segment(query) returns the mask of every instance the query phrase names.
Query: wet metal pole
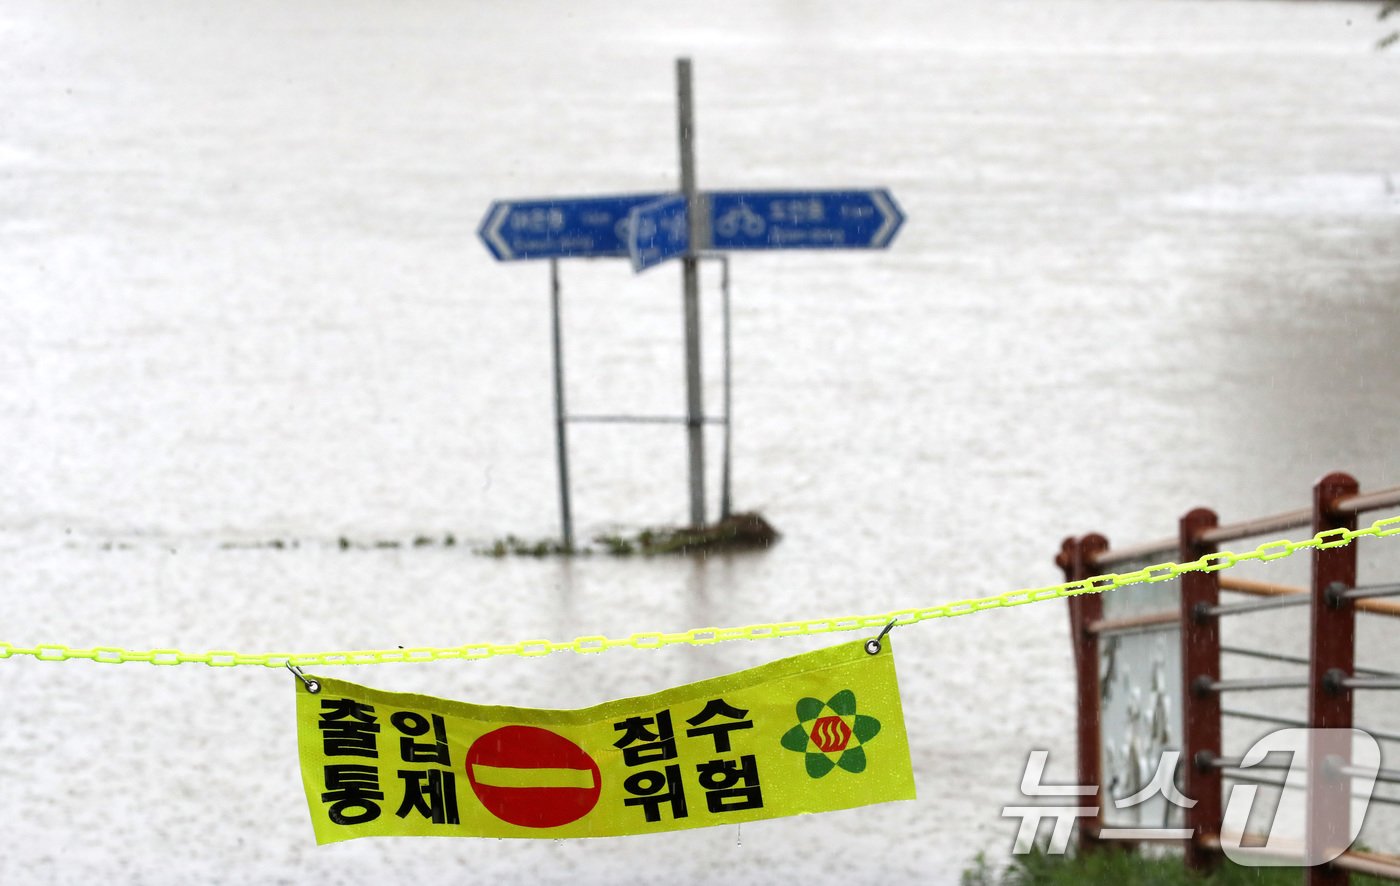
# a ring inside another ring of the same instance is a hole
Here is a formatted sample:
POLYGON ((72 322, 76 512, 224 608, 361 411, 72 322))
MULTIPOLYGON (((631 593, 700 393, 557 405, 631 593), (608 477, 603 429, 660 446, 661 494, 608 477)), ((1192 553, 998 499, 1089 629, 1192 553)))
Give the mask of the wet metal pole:
POLYGON ((723 317, 723 358, 724 362, 723 373, 724 413, 723 429, 724 437, 723 446, 720 515, 720 520, 727 520, 731 514, 731 469, 732 421, 730 294, 729 260, 727 256, 721 256, 721 282, 723 317))
POLYGON ((565 402, 564 398, 559 266, 557 259, 550 259, 554 396, 557 456, 562 530, 562 543, 567 550, 572 550, 574 545, 568 470, 565 402))
POLYGON ((686 373, 690 508, 690 525, 697 527, 705 525, 704 477, 704 439, 698 292, 698 265, 697 252, 702 242, 702 223, 696 182, 691 62, 687 57, 677 60, 678 130, 682 193, 685 197, 689 222, 689 243, 682 262, 686 373))

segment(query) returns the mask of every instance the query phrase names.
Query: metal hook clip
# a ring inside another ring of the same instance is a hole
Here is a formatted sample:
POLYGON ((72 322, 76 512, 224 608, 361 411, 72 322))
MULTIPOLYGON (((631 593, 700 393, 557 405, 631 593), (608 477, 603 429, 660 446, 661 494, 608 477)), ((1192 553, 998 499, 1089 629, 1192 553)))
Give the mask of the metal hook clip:
POLYGON ((311 694, 317 694, 321 691, 321 686, 319 682, 306 676, 301 669, 288 660, 285 665, 304 685, 307 691, 311 694))
POLYGON ((897 623, 897 619, 892 619, 884 628, 877 638, 872 639, 866 642, 865 647, 865 651, 870 655, 876 655, 880 653, 882 649, 882 641, 897 623))

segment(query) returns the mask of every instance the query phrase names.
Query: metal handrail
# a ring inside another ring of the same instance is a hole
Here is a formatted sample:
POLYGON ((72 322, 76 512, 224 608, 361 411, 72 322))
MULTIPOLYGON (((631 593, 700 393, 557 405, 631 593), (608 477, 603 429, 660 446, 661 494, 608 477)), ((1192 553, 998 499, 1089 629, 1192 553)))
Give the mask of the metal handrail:
MULTIPOLYGON (((1305 666, 1309 666, 1311 662, 1309 658, 1230 646, 1221 645, 1220 650, 1223 654, 1231 654, 1305 666)), ((1400 673, 1357 666, 1353 666, 1353 672, 1358 675, 1363 675, 1387 677, 1400 677, 1400 673)))
MULTIPOLYGON (((1076 629, 1076 662, 1080 678, 1080 772, 1099 773, 1102 762, 1091 757, 1100 738, 1099 725, 1086 719, 1102 713, 1093 697, 1098 663, 1090 657, 1107 635, 1171 628, 1174 614, 1182 633, 1187 732, 1182 741, 1198 764, 1187 769, 1187 790, 1221 791, 1221 777, 1294 788, 1281 780, 1284 766, 1257 765, 1242 770, 1239 759, 1213 758, 1201 748, 1220 750, 1220 717, 1228 716, 1285 726, 1325 726, 1352 722, 1352 690, 1400 690, 1400 675, 1353 667, 1354 639, 1352 612, 1367 612, 1400 617, 1400 601, 1375 599, 1400 596, 1400 583, 1355 588, 1355 553, 1330 551, 1332 534, 1362 525, 1351 515, 1400 505, 1400 486, 1362 493, 1351 475, 1335 471, 1314 484, 1309 507, 1218 525, 1213 511, 1201 508, 1180 517, 1180 534, 1115 549, 1099 534, 1066 540, 1057 561, 1069 579, 1138 568, 1146 562, 1193 561, 1202 554, 1234 549, 1225 543, 1262 536, 1289 537, 1327 531, 1303 544, 1313 548, 1313 586, 1304 588, 1237 578, 1232 574, 1183 575, 1179 582, 1182 605, 1177 613, 1159 612, 1104 619, 1101 606, 1071 607, 1071 620, 1076 629), (1309 606, 1314 639, 1307 659, 1221 645, 1219 620, 1227 615, 1309 606), (1308 719, 1294 720, 1223 708, 1226 693, 1294 689, 1308 691, 1308 719), (1308 673, 1277 664, 1266 677, 1222 680, 1220 654, 1238 654, 1308 667, 1308 673), (1254 600, 1220 600, 1216 589, 1255 595, 1254 600)), ((1185 816, 1196 837, 1186 852, 1186 865, 1201 871, 1211 864, 1206 853, 1220 849, 1221 810, 1203 807, 1185 816)), ((1400 858, 1346 851, 1332 866, 1400 879, 1400 858)), ((1400 783, 1400 769, 1377 770, 1377 782, 1400 783)), ((1400 797, 1370 795, 1371 802, 1400 806, 1400 797)), ((1400 743, 1400 733, 1369 733, 1378 740, 1400 743)), ((1279 847, 1282 855, 1291 855, 1290 847, 1279 847)))
MULTIPOLYGON (((1236 781, 1262 784, 1282 789, 1305 790, 1306 784, 1291 784, 1282 779, 1259 777, 1251 774, 1261 766, 1252 766, 1246 769, 1229 766, 1220 767, 1223 777, 1236 781)), ((1386 795, 1351 793, 1350 796, 1357 799, 1365 799, 1371 802, 1400 806, 1400 798, 1391 797, 1386 795)), ((1275 768, 1287 769, 1286 765, 1275 768)))
POLYGON ((1400 596, 1400 584, 1390 584, 1386 585, 1363 586, 1340 591, 1337 595, 1340 599, 1355 600, 1361 600, 1395 596, 1400 596))
POLYGON ((1228 524, 1224 524, 1205 530, 1198 540, 1204 544, 1217 544, 1258 535, 1265 535, 1312 525, 1313 516, 1312 509, 1308 508, 1228 524))
POLYGON ((1367 511, 1388 508, 1394 506, 1400 506, 1400 486, 1348 497, 1338 500, 1333 506, 1334 511, 1345 514, 1357 514, 1367 511))
MULTIPOLYGON (((1267 597, 1301 595, 1309 596, 1311 592, 1306 588, 1227 576, 1220 578, 1220 590, 1267 597)), ((1354 604, 1356 611, 1392 617, 1400 617, 1400 602, 1378 599, 1371 599, 1363 595, 1356 595, 1354 604)), ((1387 593, 1373 595, 1378 597, 1391 595, 1387 593)))
POLYGON ((1338 765, 1330 768, 1338 775, 1359 779, 1374 778, 1376 782, 1391 783, 1400 783, 1400 770, 1379 768, 1373 775, 1367 768, 1349 765, 1338 765))
POLYGON ((1199 618, 1210 618, 1304 605, 1308 605, 1312 602, 1309 595, 1281 595, 1261 600, 1230 604, 1221 604, 1213 606, 1200 606, 1195 613, 1199 618))
MULTIPOLYGON (((1214 544, 1312 525, 1313 514, 1311 508, 1296 510, 1217 526, 1202 532, 1199 542, 1206 544, 1214 544)), ((1174 554, 1179 548, 1179 538, 1167 538, 1102 552, 1093 561, 1100 566, 1110 566, 1124 561, 1163 554, 1174 554)), ((1338 499, 1333 505, 1334 512, 1341 514, 1354 514, 1400 505, 1400 486, 1338 499)))
POLYGON ((1201 693, 1217 693, 1229 691, 1263 691, 1279 689, 1306 688, 1310 685, 1307 677, 1274 677, 1225 680, 1214 680, 1208 677, 1198 677, 1192 684, 1192 690, 1201 693))
POLYGON ((1093 561, 1098 567, 1109 567, 1125 561, 1143 559, 1165 560, 1176 556, 1179 548, 1178 539, 1163 539, 1122 548, 1105 551, 1096 556, 1093 561))
POLYGON ((1323 682, 1348 690, 1393 690, 1400 689, 1400 677, 1370 676, 1347 676, 1330 672, 1323 682))
MULTIPOLYGON (((1305 728, 1309 725, 1306 720, 1295 718, 1286 718, 1235 709, 1222 708, 1221 713, 1225 716, 1283 726, 1305 728)), ((1385 732, 1357 727, 1379 741, 1395 742, 1400 743, 1400 734, 1385 732)))
MULTIPOLYGON (((1248 773, 1259 771, 1282 771, 1291 772, 1293 767, 1291 762, 1278 764, 1260 763, 1244 766, 1242 759, 1225 758, 1211 755, 1199 755, 1196 760, 1196 764, 1205 768, 1248 773)), ((1333 764, 1329 762, 1328 771, 1337 776, 1343 776, 1360 779, 1373 779, 1378 782, 1391 783, 1400 783, 1400 770, 1379 768, 1373 772, 1366 768, 1348 764, 1333 764)))

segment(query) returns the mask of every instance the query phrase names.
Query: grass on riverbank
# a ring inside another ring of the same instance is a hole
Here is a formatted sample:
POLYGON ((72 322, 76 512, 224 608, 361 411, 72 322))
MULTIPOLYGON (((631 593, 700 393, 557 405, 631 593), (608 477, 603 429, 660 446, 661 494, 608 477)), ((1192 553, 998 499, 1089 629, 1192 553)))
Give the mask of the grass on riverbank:
MULTIPOLYGON (((1111 886, 1130 883, 1134 886, 1298 886, 1302 881, 1302 871, 1295 867, 1253 868, 1240 866, 1224 858, 1215 873, 1204 878, 1188 870, 1179 854, 1167 854, 1152 858, 1126 851, 1102 851, 1083 856, 1069 855, 1051 856, 1037 848, 1025 856, 1014 856, 1005 870, 996 870, 981 853, 972 866, 962 874, 962 886, 1111 886)), ((1353 873, 1351 880, 1353 886, 1380 886, 1388 881, 1353 873)))
POLYGON ((613 556, 680 554, 725 550, 749 550, 767 548, 777 541, 781 535, 758 513, 740 513, 701 528, 647 528, 634 535, 607 534, 594 537, 596 547, 588 546, 569 548, 554 540, 529 541, 510 536, 495 541, 489 546, 476 549, 476 553, 493 557, 518 556, 540 557, 553 556, 587 556, 597 552, 613 556))

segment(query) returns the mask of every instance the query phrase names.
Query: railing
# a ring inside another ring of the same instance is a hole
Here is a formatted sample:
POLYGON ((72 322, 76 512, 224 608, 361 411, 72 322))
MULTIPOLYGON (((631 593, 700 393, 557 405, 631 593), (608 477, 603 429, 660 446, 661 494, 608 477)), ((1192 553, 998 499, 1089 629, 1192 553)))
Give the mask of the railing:
MULTIPOLYGON (((1310 588, 1296 587, 1224 576, 1217 572, 1183 573, 1174 605, 1168 597, 1158 610, 1105 618, 1104 594, 1089 594, 1067 598, 1078 686, 1077 755, 1078 784, 1097 787, 1097 810, 1105 810, 1103 708, 1107 686, 1101 684, 1104 647, 1148 632, 1179 631, 1181 735, 1172 737, 1180 746, 1185 796, 1197 802, 1184 811, 1185 863, 1194 870, 1209 870, 1220 862, 1224 776, 1282 787, 1256 775, 1257 765, 1242 773, 1222 753, 1222 718, 1227 716, 1312 729, 1352 729, 1354 693, 1400 689, 1400 675, 1355 666, 1355 625, 1357 614, 1400 617, 1399 584, 1357 585, 1357 545, 1313 550, 1310 588), (1306 605, 1311 613, 1308 657, 1221 646, 1220 621, 1265 610, 1306 605), (1223 708, 1224 695, 1287 687, 1307 690, 1307 719, 1289 719, 1223 708), (1221 653, 1307 666, 1307 676, 1225 680, 1221 675, 1221 653), (1244 602, 1221 604, 1221 589, 1254 597, 1244 602)), ((1100 533, 1065 539, 1056 560, 1070 582, 1092 577, 1133 561, 1192 560, 1214 553, 1224 542, 1311 526, 1313 532, 1356 527, 1359 513, 1400 507, 1400 487, 1362 494, 1352 476, 1334 472, 1316 482, 1311 508, 1222 525, 1213 511, 1199 507, 1180 518, 1177 537, 1116 549, 1100 533)), ((1304 869, 1307 886, 1348 884, 1351 870, 1400 881, 1400 856, 1347 851, 1331 862, 1304 869)), ((1321 783, 1324 762, 1314 753, 1309 762, 1307 803, 1309 828, 1326 830, 1326 835, 1309 831, 1308 840, 1349 832, 1349 804, 1311 786, 1321 783)), ((1080 825, 1080 851, 1094 851, 1106 831, 1102 811, 1080 825)), ((1400 773, 1380 769, 1377 782, 1400 782, 1400 773)), ((1400 740, 1400 735, 1367 729, 1379 741, 1400 740)), ((1350 748, 1340 762, 1340 771, 1350 779, 1350 748)), ((1339 769, 1335 753, 1325 762, 1333 776, 1339 769)), ((1372 802, 1400 802, 1377 795, 1372 802)))

